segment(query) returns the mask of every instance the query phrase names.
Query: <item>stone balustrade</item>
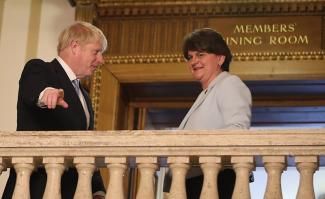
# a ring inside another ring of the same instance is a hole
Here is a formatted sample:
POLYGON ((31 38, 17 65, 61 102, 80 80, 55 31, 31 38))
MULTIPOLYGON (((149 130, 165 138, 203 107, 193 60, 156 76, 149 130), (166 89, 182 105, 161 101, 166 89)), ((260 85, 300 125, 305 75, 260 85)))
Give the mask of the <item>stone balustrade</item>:
POLYGON ((63 170, 69 166, 76 167, 79 174, 79 178, 74 199, 91 198, 91 176, 96 168, 108 168, 110 176, 107 188, 106 199, 126 199, 123 183, 125 171, 130 165, 130 159, 133 159, 140 175, 137 185, 136 199, 151 199, 155 198, 156 181, 154 176, 157 169, 161 166, 168 166, 172 172, 172 179, 170 193, 165 195, 170 199, 186 199, 185 182, 186 174, 195 158, 203 171, 204 177, 201 199, 218 199, 216 179, 218 174, 224 165, 230 165, 235 171, 237 176, 233 195, 233 199, 250 199, 249 182, 248 178, 252 170, 257 166, 264 166, 267 173, 267 184, 264 199, 282 199, 281 184, 281 175, 288 165, 288 157, 294 157, 294 165, 300 173, 300 181, 296 199, 310 199, 315 198, 313 183, 313 174, 321 164, 319 160, 325 153, 325 129, 296 129, 294 130, 230 130, 208 131, 180 131, 176 130, 152 131, 103 131, 81 132, 0 132, 0 170, 13 167, 17 173, 17 179, 13 199, 29 199, 29 179, 33 170, 41 166, 45 167, 48 177, 44 195, 44 199, 60 198, 60 181, 63 170), (161 165, 160 159, 167 159, 167 165, 161 165))

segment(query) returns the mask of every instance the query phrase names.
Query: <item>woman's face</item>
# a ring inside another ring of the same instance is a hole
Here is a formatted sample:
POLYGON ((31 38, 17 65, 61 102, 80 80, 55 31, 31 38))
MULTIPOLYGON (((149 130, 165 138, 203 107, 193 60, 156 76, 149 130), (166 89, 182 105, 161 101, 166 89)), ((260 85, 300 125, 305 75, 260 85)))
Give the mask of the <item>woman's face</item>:
POLYGON ((193 77, 201 83, 203 89, 206 89, 211 81, 220 73, 222 72, 221 66, 224 62, 225 56, 221 55, 217 55, 212 53, 203 52, 195 51, 188 51, 188 66, 192 73, 193 77))

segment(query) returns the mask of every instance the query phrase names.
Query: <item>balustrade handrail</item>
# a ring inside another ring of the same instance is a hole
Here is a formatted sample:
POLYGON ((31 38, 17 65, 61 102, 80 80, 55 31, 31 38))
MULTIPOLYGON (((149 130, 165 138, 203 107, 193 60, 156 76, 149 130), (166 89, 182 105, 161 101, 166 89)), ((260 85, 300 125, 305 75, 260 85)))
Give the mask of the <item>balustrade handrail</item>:
POLYGON ((87 156, 171 156, 198 155, 202 156, 221 155, 325 155, 325 129, 291 129, 289 130, 227 130, 205 131, 165 130, 99 131, 17 131, 13 132, 5 131, 0 131, 0 157, 13 156, 87 156))
POLYGON ((318 166, 322 165, 321 156, 325 154, 325 129, 268 129, 264 130, 225 130, 203 131, 167 130, 145 130, 89 131, 0 131, 0 169, 14 167, 18 174, 17 184, 22 186, 15 186, 14 199, 29 198, 29 178, 34 166, 45 166, 49 176, 44 195, 45 199, 59 198, 60 191, 60 176, 64 167, 71 165, 76 167, 81 176, 79 181, 74 199, 91 198, 90 177, 95 168, 108 167, 111 176, 105 198, 124 199, 123 182, 123 173, 134 160, 141 176, 137 193, 137 198, 154 199, 154 173, 158 166, 168 166, 172 171, 172 181, 169 199, 186 199, 185 178, 187 170, 191 165, 191 161, 197 157, 196 164, 199 164, 204 174, 205 181, 202 190, 201 199, 218 199, 218 194, 216 190, 216 175, 225 164, 230 164, 235 171, 237 176, 234 193, 232 198, 249 199, 250 195, 248 180, 250 173, 257 164, 256 157, 260 157, 259 165, 264 166, 268 174, 268 181, 264 198, 282 198, 281 185, 281 174, 289 162, 286 157, 293 157, 296 166, 301 175, 297 199, 308 198, 315 198, 313 187, 313 175, 318 166), (167 162, 163 163, 159 158, 166 158, 167 162))

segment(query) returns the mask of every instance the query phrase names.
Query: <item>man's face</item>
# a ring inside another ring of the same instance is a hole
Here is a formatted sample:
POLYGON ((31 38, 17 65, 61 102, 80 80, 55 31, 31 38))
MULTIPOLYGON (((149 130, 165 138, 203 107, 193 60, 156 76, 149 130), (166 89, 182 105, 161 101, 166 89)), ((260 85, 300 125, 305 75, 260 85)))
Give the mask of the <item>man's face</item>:
POLYGON ((82 45, 79 45, 76 52, 76 59, 77 65, 75 73, 76 73, 77 78, 82 78, 86 76, 90 76, 94 71, 100 64, 103 64, 104 60, 102 54, 102 47, 101 43, 97 41, 98 42, 94 42, 82 45))
POLYGON ((218 55, 210 53, 205 52, 193 51, 189 51, 188 54, 189 59, 188 62, 188 66, 190 70, 192 73, 193 77, 201 83, 203 88, 205 89, 208 85, 218 74, 222 72, 221 67, 225 57, 222 55, 218 55))

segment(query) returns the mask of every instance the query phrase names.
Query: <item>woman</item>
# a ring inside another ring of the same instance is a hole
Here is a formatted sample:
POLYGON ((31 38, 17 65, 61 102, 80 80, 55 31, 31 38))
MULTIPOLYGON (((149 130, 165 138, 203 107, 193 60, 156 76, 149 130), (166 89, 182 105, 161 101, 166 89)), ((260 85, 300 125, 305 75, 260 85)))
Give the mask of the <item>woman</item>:
MULTIPOLYGON (((247 87, 238 77, 229 73, 229 65, 232 59, 232 55, 229 48, 221 35, 214 30, 209 28, 205 28, 196 30, 185 37, 183 45, 183 54, 187 62, 189 68, 194 78, 200 82, 203 90, 198 97, 180 124, 179 129, 192 130, 234 129, 247 129, 250 127, 251 115, 251 106, 252 102, 250 90, 247 87)), ((226 169, 219 173, 218 180, 219 199, 230 199, 234 188, 235 178, 235 172, 231 169, 226 169)), ((188 198, 199 198, 202 186, 203 176, 195 174, 197 170, 194 166, 188 173, 186 184, 187 194, 188 198)))

